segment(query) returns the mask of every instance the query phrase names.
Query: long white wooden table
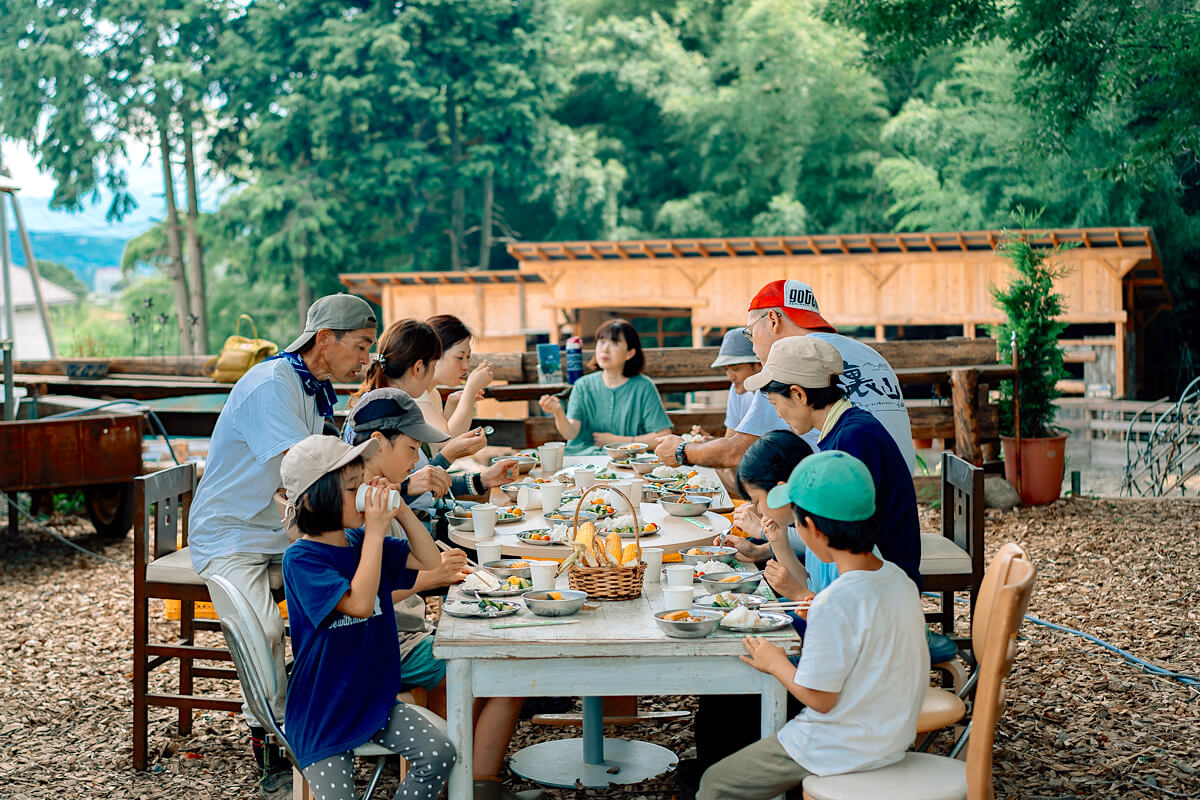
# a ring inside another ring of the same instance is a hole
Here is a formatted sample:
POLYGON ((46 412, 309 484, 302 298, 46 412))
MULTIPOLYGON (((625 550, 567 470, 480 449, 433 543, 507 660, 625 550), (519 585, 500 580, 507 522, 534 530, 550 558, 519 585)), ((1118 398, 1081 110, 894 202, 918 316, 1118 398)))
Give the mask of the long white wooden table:
POLYGON ((599 609, 579 611, 573 624, 539 627, 492 629, 493 624, 543 619, 522 608, 518 614, 495 620, 454 618, 443 614, 434 640, 433 655, 447 662, 448 734, 459 750, 449 783, 449 800, 472 800, 472 707, 476 697, 585 696, 584 738, 537 744, 515 755, 510 763, 518 774, 529 774, 528 766, 518 770, 522 756, 538 761, 537 768, 560 775, 565 769, 589 786, 633 782, 662 772, 675 764, 674 758, 647 775, 637 773, 636 755, 628 752, 634 745, 657 746, 602 737, 599 698, 607 696, 682 694, 760 694, 762 735, 775 734, 786 721, 786 690, 774 677, 757 672, 737 659, 744 651, 741 635, 716 633, 706 639, 688 640, 667 637, 656 625, 652 614, 664 608, 660 583, 646 583, 641 597, 627 601, 598 603, 599 609), (544 752, 548 744, 555 752, 544 752))
MULTIPOLYGON (((674 552, 691 547, 709 545, 717 535, 730 529, 733 524, 725 517, 710 511, 699 517, 683 518, 670 515, 657 503, 641 503, 638 512, 641 523, 654 522, 660 527, 657 534, 642 537, 641 544, 645 547, 660 547, 666 552, 674 552), (696 526, 697 522, 709 529, 696 526)), ((568 545, 554 544, 542 546, 525 544, 517 538, 525 531, 555 527, 544 519, 544 509, 527 510, 525 518, 519 522, 496 525, 494 541, 500 542, 504 556, 523 558, 563 559, 572 552, 568 545)), ((450 527, 448 533, 450 540, 463 547, 474 549, 479 540, 474 532, 450 527)), ((608 464, 609 458, 602 457, 567 457, 564 461, 565 468, 590 464, 600 467, 608 464)), ((728 507, 733 505, 722 488, 722 493, 714 501, 713 507, 728 507)), ((714 470, 706 467, 693 467, 700 474, 720 482, 714 470)), ((617 473, 623 478, 639 477, 630 471, 617 473)), ((617 515, 627 513, 626 509, 617 507, 617 515)))

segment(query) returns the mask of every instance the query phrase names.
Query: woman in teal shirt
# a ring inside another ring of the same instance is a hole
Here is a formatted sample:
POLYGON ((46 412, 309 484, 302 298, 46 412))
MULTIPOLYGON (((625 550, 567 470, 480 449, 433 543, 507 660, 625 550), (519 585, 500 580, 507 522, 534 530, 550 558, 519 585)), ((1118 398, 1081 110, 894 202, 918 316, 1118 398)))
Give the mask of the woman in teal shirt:
POLYGON ((554 395, 544 395, 539 400, 540 407, 553 416, 559 434, 568 441, 565 452, 569 455, 596 454, 604 444, 643 442, 653 447, 659 437, 671 433, 671 424, 653 382, 642 373, 645 361, 639 336, 631 323, 623 319, 615 319, 604 323, 596 331, 595 359, 591 366, 600 370, 581 377, 573 386, 567 408, 554 395))

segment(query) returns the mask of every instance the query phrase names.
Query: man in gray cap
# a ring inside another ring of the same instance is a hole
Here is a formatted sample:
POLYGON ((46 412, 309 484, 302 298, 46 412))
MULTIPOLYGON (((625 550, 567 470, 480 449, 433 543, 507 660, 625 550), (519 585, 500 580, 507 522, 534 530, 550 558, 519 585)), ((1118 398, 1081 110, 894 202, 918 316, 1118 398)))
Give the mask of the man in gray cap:
MULTIPOLYGON (((305 329, 280 356, 255 365, 233 386, 215 425, 204 472, 191 506, 188 543, 194 569, 204 580, 220 574, 238 587, 251 603, 271 641, 281 690, 271 701, 274 711, 282 719, 286 696, 284 625, 271 590, 282 588, 282 555, 289 543, 274 496, 281 487, 280 464, 287 450, 312 434, 322 433, 337 401, 332 382, 353 382, 368 362, 377 331, 377 316, 367 302, 353 295, 339 294, 321 298, 309 308, 305 329)), ((266 745, 264 729, 244 705, 260 777, 260 789, 265 797, 281 797, 290 790, 291 765, 275 745, 266 745)))
POLYGON ((744 385, 746 379, 760 371, 761 365, 743 328, 733 328, 725 334, 717 357, 711 365, 714 369, 723 368, 731 383, 725 420, 725 436, 706 441, 688 442, 679 436, 670 435, 659 438, 655 453, 664 464, 672 467, 693 464, 721 468, 735 468, 748 448, 761 436, 773 430, 787 430, 787 424, 782 421, 765 396, 757 392, 747 392, 744 385))

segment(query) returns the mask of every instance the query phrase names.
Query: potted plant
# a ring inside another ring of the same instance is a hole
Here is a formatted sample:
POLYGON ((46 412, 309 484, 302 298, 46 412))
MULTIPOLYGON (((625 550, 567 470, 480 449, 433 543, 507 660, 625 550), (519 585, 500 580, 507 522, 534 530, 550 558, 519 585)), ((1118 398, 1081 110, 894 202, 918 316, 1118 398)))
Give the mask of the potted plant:
MULTIPOLYGON (((1009 231, 996 251, 1012 266, 1014 275, 1007 286, 993 288, 993 299, 1006 316, 1006 321, 995 328, 1002 363, 1013 363, 1015 350, 1017 367, 1014 395, 1014 380, 1001 381, 1000 425, 1006 479, 1018 489, 1024 504, 1046 504, 1059 498, 1065 466, 1065 432, 1054 427, 1058 381, 1066 376, 1058 339, 1067 326, 1061 319, 1066 307, 1064 297, 1054 290, 1054 280, 1068 271, 1056 261, 1065 247, 1037 247, 1029 230, 1009 231), (1014 421, 1019 417, 1019 438, 1014 436, 1014 421)), ((1027 229, 1038 220, 1018 209, 1015 216, 1022 229, 1027 229)))
POLYGON ((68 354, 61 358, 62 369, 67 377, 76 380, 91 380, 104 378, 108 372, 110 360, 106 357, 101 357, 107 348, 95 338, 85 334, 78 336, 72 344, 67 348, 68 354))

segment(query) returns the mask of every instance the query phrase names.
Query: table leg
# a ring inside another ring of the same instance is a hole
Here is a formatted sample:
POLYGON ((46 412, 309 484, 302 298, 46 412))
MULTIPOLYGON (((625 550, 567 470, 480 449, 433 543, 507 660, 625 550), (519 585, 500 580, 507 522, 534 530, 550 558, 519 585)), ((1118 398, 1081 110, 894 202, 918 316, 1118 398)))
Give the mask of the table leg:
POLYGON ((469 659, 455 658, 447 661, 447 736, 457 749, 457 758, 449 779, 447 796, 449 800, 473 800, 473 701, 472 666, 469 659))
POLYGON ((582 722, 584 763, 596 765, 602 764, 604 760, 603 700, 599 697, 582 697, 582 722))
MULTIPOLYGON (((761 703, 761 726, 760 731, 763 738, 776 734, 786 722, 786 715, 787 709, 786 702, 787 692, 783 685, 772 676, 763 674, 759 677, 762 682, 761 703)), ((780 795, 772 800, 785 800, 784 796, 780 795)))

